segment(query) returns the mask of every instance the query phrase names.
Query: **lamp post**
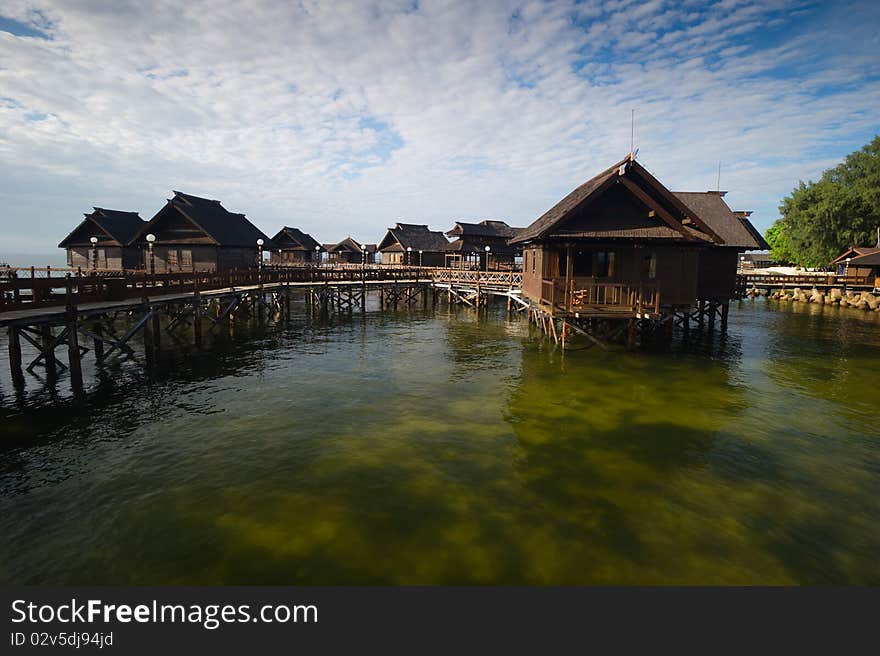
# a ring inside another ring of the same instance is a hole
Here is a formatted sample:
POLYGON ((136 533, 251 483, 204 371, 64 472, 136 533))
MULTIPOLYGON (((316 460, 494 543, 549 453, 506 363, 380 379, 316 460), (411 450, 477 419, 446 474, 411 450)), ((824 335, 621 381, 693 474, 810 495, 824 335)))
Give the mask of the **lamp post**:
POLYGON ((264 241, 262 238, 258 238, 256 241, 258 248, 258 278, 261 279, 263 259, 263 249, 264 241))
POLYGON ((320 250, 321 246, 317 245, 315 247, 315 261, 314 263, 316 267, 320 262, 320 250))
POLYGON ((366 244, 362 244, 362 263, 364 268, 365 268, 367 261, 368 249, 366 244))
POLYGON ((92 236, 90 239, 90 242, 92 246, 92 267, 93 271, 97 271, 97 245, 98 241, 97 237, 92 236))
POLYGON ((411 266, 412 262, 411 255, 412 251, 412 247, 407 247, 406 252, 407 250, 407 265, 411 266))
POLYGON ((485 253, 485 268, 486 272, 488 272, 489 262, 490 247, 491 246, 487 245, 484 247, 485 253))
POLYGON ((852 258, 848 257, 845 260, 844 282, 843 286, 843 290, 846 291, 847 282, 848 274, 848 270, 851 259, 852 258))
POLYGON ((148 248, 148 253, 150 272, 151 276, 155 276, 154 243, 156 239, 155 235, 151 233, 146 235, 146 239, 148 248))
POLYGON ((423 265, 423 250, 420 250, 418 251, 419 255, 419 267, 422 267, 423 265))

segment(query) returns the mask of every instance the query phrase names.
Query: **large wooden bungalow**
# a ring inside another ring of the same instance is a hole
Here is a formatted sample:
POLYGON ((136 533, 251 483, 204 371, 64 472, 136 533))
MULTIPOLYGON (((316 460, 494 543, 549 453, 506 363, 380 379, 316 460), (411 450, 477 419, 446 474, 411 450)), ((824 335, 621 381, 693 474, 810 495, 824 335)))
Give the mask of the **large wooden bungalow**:
POLYGON ((225 209, 218 200, 212 200, 174 191, 174 195, 139 232, 132 243, 145 253, 144 267, 160 272, 187 270, 204 271, 220 271, 238 268, 256 267, 260 251, 271 251, 273 245, 271 240, 242 214, 232 213, 225 209), (151 259, 147 254, 148 236, 154 236, 151 259), (262 248, 258 244, 258 240, 262 240, 262 248))
POLYGON ((139 249, 129 244, 146 223, 136 212, 121 211, 95 207, 91 213, 84 214, 84 218, 80 223, 58 246, 67 250, 67 263, 70 267, 86 269, 111 269, 116 270, 137 268, 142 262, 142 255, 139 249))
POLYGON ((447 250, 449 243, 441 231, 431 231, 427 225, 402 223, 398 222, 395 226, 388 229, 385 235, 378 245, 378 251, 382 256, 382 262, 386 264, 401 264, 419 266, 441 267, 445 265, 447 250))
POLYGON ((547 313, 555 316, 653 319, 688 311, 703 300, 726 303, 735 293, 737 253, 762 246, 724 202, 721 193, 672 193, 630 155, 578 187, 510 241, 523 247, 523 295, 547 313))
POLYGON ((332 263, 345 264, 360 264, 364 263, 364 258, 363 245, 356 241, 350 235, 341 241, 335 244, 325 244, 324 247, 328 255, 328 261, 332 263))
MULTIPOLYGON (((880 278, 880 244, 874 247, 860 246, 848 248, 829 264, 836 267, 837 275, 860 277, 875 277, 880 278)), ((876 280, 874 287, 880 286, 876 280)))
POLYGON ((279 265, 310 264, 319 263, 324 249, 313 237, 297 228, 284 226, 272 239, 273 247, 269 263, 279 265))
POLYGON ((484 220, 477 223, 457 221, 454 227, 445 234, 456 239, 447 245, 446 267, 461 267, 469 262, 484 269, 487 265, 486 257, 490 267, 497 265, 508 266, 513 265, 517 256, 521 255, 521 249, 518 245, 510 244, 509 240, 517 235, 520 229, 509 226, 506 222, 497 220, 484 220))

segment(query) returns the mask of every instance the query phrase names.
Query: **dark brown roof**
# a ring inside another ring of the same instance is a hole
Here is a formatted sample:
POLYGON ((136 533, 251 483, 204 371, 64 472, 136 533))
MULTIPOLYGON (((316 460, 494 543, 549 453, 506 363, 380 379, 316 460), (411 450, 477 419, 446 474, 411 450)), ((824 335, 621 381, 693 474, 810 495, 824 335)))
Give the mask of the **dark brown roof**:
POLYGON ((395 227, 389 228, 385 236, 377 247, 380 252, 396 244, 405 251, 409 247, 414 251, 441 252, 445 251, 449 242, 440 231, 430 231, 428 226, 420 224, 397 223, 395 227))
POLYGON ((857 266, 876 266, 880 265, 880 248, 869 249, 873 252, 867 252, 851 259, 850 265, 857 266))
POLYGON ((304 232, 297 228, 284 226, 271 240, 276 243, 276 246, 281 247, 280 240, 285 236, 300 246, 304 250, 309 251, 313 251, 318 247, 322 247, 319 243, 307 233, 304 232))
POLYGON ((862 256, 869 255, 880 252, 880 247, 854 246, 856 247, 851 247, 845 251, 830 263, 833 264, 844 262, 847 257, 854 259, 862 256))
POLYGON ((343 251, 360 253, 362 250, 362 245, 349 236, 337 243, 326 247, 327 252, 338 252, 343 251))
POLYGON ((151 227, 160 221, 171 208, 176 209, 190 220, 220 246, 241 247, 256 247, 257 239, 263 239, 265 249, 274 247, 273 241, 249 221, 244 214, 232 213, 225 209, 218 200, 213 200, 174 191, 174 197, 168 200, 166 204, 138 233, 137 239, 142 241, 149 232, 151 227))
POLYGON ((740 248, 748 250, 769 248, 763 238, 745 217, 740 217, 732 211, 723 199, 724 192, 711 191, 703 192, 677 192, 673 194, 682 201, 697 216, 710 226, 712 230, 722 238, 725 246, 740 248))
POLYGON ((75 243, 73 238, 85 224, 92 223, 96 226, 110 238, 121 246, 129 243, 146 223, 137 212, 118 211, 104 208, 94 207, 92 212, 84 215, 84 219, 58 246, 63 248, 75 243))
POLYGON ((491 220, 484 220, 477 223, 473 223, 461 221, 455 221, 455 227, 446 233, 447 236, 455 236, 466 237, 470 236, 481 237, 490 237, 511 238, 517 235, 521 229, 511 227, 505 221, 491 220))

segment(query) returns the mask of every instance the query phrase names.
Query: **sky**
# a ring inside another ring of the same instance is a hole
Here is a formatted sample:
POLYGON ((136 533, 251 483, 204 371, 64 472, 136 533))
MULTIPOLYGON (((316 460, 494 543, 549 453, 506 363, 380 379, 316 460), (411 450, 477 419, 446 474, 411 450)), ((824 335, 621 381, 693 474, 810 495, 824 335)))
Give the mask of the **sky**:
POLYGON ((302 228, 324 243, 350 236, 374 243, 397 221, 424 223, 445 231, 457 220, 502 219, 515 226, 527 226, 570 190, 629 153, 632 109, 638 160, 672 190, 715 190, 718 176, 732 209, 753 209, 753 221, 762 231, 778 217, 778 203, 802 180, 813 179, 880 132, 880 2, 792 0, 518 2, 416 1, 108 1, 3 0, 0 4, 0 259, 50 252, 93 206, 132 211, 150 219, 176 190, 221 200, 229 211, 242 212, 271 237, 283 224, 302 228))

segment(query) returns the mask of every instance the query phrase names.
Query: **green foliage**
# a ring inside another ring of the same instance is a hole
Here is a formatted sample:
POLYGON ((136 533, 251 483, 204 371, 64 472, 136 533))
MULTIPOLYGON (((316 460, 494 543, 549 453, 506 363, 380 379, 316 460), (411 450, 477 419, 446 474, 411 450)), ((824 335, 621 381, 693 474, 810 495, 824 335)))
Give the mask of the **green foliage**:
POLYGON ((779 209, 782 216, 767 232, 766 238, 771 245, 771 254, 774 260, 787 261, 806 266, 824 266, 846 248, 856 245, 873 245, 876 241, 876 230, 880 225, 880 135, 860 150, 848 155, 840 165, 825 171, 817 182, 800 182, 797 188, 783 200, 779 209))

